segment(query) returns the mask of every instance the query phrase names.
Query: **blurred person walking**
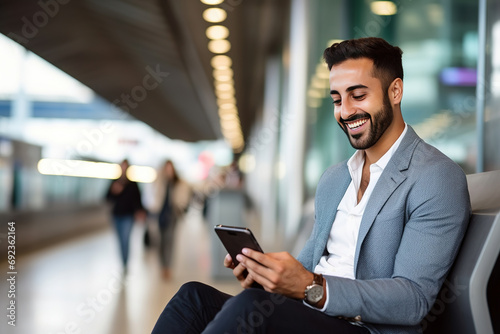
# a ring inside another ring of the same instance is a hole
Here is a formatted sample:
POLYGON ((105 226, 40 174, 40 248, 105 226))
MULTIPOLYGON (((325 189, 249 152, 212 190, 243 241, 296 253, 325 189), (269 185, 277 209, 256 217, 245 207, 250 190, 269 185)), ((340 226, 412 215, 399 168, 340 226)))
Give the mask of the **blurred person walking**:
POLYGON ((106 195, 106 200, 112 204, 111 213, 115 229, 118 237, 120 248, 122 262, 125 274, 127 271, 127 266, 128 262, 130 237, 133 225, 135 220, 141 221, 145 219, 146 213, 142 204, 141 195, 139 188, 136 182, 130 181, 125 174, 129 166, 129 162, 125 158, 120 165, 122 172, 120 177, 112 182, 106 195))
POLYGON ((192 191, 188 183, 183 180, 179 177, 172 161, 167 159, 160 172, 156 184, 155 194, 154 198, 156 202, 152 204, 152 211, 158 212, 158 223, 160 234, 160 240, 159 251, 162 270, 162 277, 166 280, 170 279, 172 275, 171 271, 171 267, 173 252, 174 236, 177 223, 184 216, 190 202, 192 191))

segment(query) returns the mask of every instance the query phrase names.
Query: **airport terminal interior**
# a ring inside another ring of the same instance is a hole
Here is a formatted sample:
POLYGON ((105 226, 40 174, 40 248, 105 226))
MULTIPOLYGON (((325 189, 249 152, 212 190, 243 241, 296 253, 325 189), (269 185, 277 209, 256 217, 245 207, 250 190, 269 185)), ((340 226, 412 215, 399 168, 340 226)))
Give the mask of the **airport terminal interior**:
MULTIPOLYGON (((100 334, 150 333, 163 308, 183 283, 200 280, 233 295, 242 289, 223 263, 225 252, 212 227, 221 224, 251 228, 265 252, 287 251, 296 257, 314 224, 314 197, 321 174, 329 166, 348 159, 354 152, 334 118, 329 85, 329 71, 322 58, 324 49, 347 38, 380 37, 403 49, 404 84, 403 117, 419 136, 456 162, 467 176, 485 175, 489 181, 475 188, 499 186, 500 154, 500 0, 406 0, 386 1, 364 0, 80 0, 1 0, 0 5, 0 295, 1 304, 0 333, 41 334, 85 333, 100 334), (133 220, 127 268, 122 265, 120 245, 107 195, 113 181, 124 175, 137 183, 143 212, 133 220), (178 176, 189 188, 173 233, 170 271, 165 272, 160 251, 161 206, 166 162, 171 160, 178 176), (124 159, 131 165, 126 172, 119 168, 124 159)), ((487 236, 476 263, 491 263, 479 284, 490 306, 471 313, 475 323, 479 311, 486 333, 500 332, 500 324, 489 316, 500 315, 499 295, 499 259, 495 236, 487 236)), ((500 204, 476 193, 478 211, 498 214, 500 204)), ((491 221, 491 230, 500 233, 498 216, 491 221)))

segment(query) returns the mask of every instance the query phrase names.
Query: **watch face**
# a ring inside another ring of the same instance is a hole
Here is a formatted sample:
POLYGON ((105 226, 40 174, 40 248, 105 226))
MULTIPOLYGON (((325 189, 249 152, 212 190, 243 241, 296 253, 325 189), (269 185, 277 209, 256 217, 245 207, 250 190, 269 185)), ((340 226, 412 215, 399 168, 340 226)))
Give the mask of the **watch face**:
POLYGON ((308 289, 307 294, 307 301, 314 304, 318 302, 322 299, 323 295, 323 286, 319 285, 313 285, 312 287, 308 289))

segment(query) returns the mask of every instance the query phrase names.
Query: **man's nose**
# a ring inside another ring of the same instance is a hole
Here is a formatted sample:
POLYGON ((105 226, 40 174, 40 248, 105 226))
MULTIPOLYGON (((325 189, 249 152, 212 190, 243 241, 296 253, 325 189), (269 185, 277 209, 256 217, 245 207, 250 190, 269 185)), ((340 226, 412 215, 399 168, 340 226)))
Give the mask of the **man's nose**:
POLYGON ((345 120, 350 118, 351 116, 355 114, 356 110, 354 106, 351 101, 348 100, 350 99, 345 99, 342 101, 340 113, 341 118, 345 120))

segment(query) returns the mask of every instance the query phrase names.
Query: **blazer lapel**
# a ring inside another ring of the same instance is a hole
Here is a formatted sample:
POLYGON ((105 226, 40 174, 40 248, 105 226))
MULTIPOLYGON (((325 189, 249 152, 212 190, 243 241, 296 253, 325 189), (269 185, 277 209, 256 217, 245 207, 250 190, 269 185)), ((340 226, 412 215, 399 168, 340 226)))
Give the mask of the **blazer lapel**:
POLYGON ((404 171, 407 170, 417 143, 420 139, 416 134, 412 128, 408 125, 407 132, 400 145, 385 168, 373 190, 372 194, 377 194, 371 196, 365 209, 361 223, 356 247, 354 265, 356 275, 357 265, 361 246, 377 215, 387 200, 406 178, 404 171))
POLYGON ((321 217, 317 217, 317 222, 320 223, 318 236, 313 256, 313 263, 319 263, 320 258, 324 254, 330 234, 340 201, 341 201, 351 181, 351 179, 347 165, 346 161, 342 166, 341 172, 337 174, 330 184, 334 184, 321 199, 322 203, 317 203, 318 207, 322 207, 326 209, 322 212, 321 217))

